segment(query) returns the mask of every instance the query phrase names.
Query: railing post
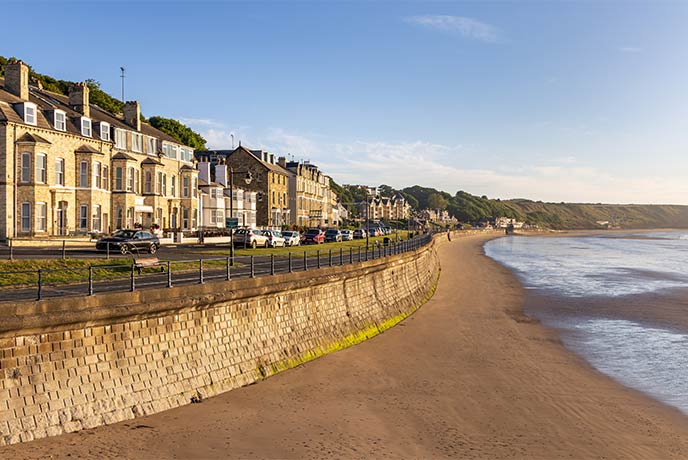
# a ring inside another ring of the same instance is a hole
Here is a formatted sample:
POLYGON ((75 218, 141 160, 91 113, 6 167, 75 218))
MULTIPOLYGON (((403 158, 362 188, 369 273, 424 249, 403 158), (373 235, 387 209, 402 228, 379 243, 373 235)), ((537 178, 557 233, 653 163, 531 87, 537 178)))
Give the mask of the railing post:
POLYGON ((66 259, 66 240, 63 240, 62 251, 62 258, 63 260, 66 259))
POLYGON ((199 260, 199 284, 204 284, 203 262, 203 260, 201 257, 199 260))
POLYGON ((106 245, 106 259, 110 260, 110 242, 107 242, 106 245))
POLYGON ((38 273, 38 283, 37 296, 37 300, 41 300, 42 298, 42 274, 43 270, 39 268, 38 273))
POLYGON ((321 268, 320 255, 320 251, 318 248, 317 253, 317 268, 319 269, 321 268))
POLYGON ((304 251, 303 260, 303 270, 306 271, 308 270, 307 265, 307 253, 308 252, 304 251))
POLYGON ((88 271, 88 295, 91 296, 94 294, 93 285, 93 267, 89 264, 88 271))
POLYGON ((349 264, 353 264, 353 249, 351 246, 349 249, 349 264))
POLYGON ((292 254, 290 251, 288 254, 288 269, 289 273, 292 273, 292 254))
POLYGON ((328 254, 328 258, 330 268, 332 265, 332 249, 330 247, 328 254))
POLYGON ((131 266, 130 286, 130 292, 134 292, 135 290, 135 263, 132 263, 131 266))
POLYGON ((230 269, 231 263, 231 257, 227 257, 226 260, 226 281, 230 281, 231 277, 230 269))
POLYGON ((170 288, 172 287, 172 279, 171 262, 169 261, 167 261, 167 287, 170 288))
POLYGON ((275 253, 271 254, 270 264, 270 273, 271 275, 275 275, 275 267, 274 254, 275 253))
POLYGON ((343 248, 340 247, 340 260, 339 264, 340 266, 343 265, 343 248))
POLYGON ((254 257, 252 254, 250 257, 250 276, 251 278, 255 278, 255 270, 254 257))

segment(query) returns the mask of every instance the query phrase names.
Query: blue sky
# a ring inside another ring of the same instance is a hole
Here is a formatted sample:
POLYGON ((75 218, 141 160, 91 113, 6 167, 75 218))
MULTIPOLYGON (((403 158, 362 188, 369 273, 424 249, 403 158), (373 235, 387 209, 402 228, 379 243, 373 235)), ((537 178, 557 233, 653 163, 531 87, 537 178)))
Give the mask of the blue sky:
POLYGON ((416 184, 431 186, 453 193, 459 190, 501 198, 521 197, 549 201, 665 203, 688 204, 688 30, 688 2, 592 2, 427 2, 300 1, 296 2, 161 2, 4 2, 3 17, 27 19, 4 21, 0 55, 20 57, 40 72, 70 80, 96 79, 114 96, 120 95, 119 66, 127 67, 126 98, 140 100, 144 114, 179 118, 207 137, 211 148, 230 148, 232 134, 245 145, 316 162, 340 183, 388 184, 399 188, 416 184))

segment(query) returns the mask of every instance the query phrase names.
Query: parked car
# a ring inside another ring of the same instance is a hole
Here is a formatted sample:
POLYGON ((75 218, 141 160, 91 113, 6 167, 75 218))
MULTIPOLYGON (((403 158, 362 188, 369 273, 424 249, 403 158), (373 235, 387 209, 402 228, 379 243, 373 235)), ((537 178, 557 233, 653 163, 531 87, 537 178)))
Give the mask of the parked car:
POLYGON ((158 237, 146 231, 135 229, 122 229, 115 232, 112 236, 99 239, 96 243, 96 250, 108 250, 108 244, 110 251, 118 251, 123 254, 131 253, 136 254, 142 251, 152 254, 156 253, 160 245, 160 241, 158 237))
POLYGON ((341 242, 342 240, 342 235, 339 229, 328 229, 325 233, 325 241, 328 242, 341 242))
POLYGON ((285 240, 285 244, 288 246, 296 246, 300 245, 301 240, 301 236, 299 232, 295 231, 283 231, 282 234, 285 240))
POLYGON ((371 227, 367 229, 367 231, 370 237, 374 237, 379 236, 383 233, 382 232, 379 228, 375 227, 371 227))
POLYGON ((302 242, 305 244, 319 244, 324 243, 325 237, 325 233, 320 229, 310 229, 303 235, 302 242))
POLYGON ((343 241, 352 241, 354 238, 353 231, 351 230, 341 230, 342 240, 343 241))
POLYGON ((367 233, 365 229, 361 228, 357 229, 353 232, 353 238, 356 239, 361 239, 366 238, 367 233))
POLYGON ((234 239, 233 243, 235 247, 249 247, 253 248, 260 247, 268 247, 268 238, 263 234, 261 230, 246 228, 239 229, 234 232, 234 239))
POLYGON ((264 236, 266 236, 268 240, 268 245, 271 247, 285 247, 285 239, 282 235, 280 231, 272 230, 266 230, 262 232, 264 236))

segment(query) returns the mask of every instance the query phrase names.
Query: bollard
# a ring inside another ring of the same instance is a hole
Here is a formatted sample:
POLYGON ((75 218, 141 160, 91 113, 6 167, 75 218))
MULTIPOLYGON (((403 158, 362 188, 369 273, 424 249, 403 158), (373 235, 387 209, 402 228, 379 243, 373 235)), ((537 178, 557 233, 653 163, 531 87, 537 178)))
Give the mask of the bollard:
POLYGON ((254 257, 252 254, 250 257, 250 276, 251 278, 255 278, 255 270, 254 257))
POLYGON ((203 260, 201 257, 199 260, 199 284, 204 284, 203 267, 203 260))
POLYGON ((38 283, 37 296, 37 300, 41 300, 42 298, 42 269, 39 269, 38 272, 38 283))
POLYGON ((170 288, 172 287, 172 281, 171 262, 169 261, 167 261, 167 287, 170 288))
POLYGON ((135 263, 132 263, 131 266, 130 288, 130 292, 134 292, 135 290, 135 263))
POLYGON ((63 240, 62 251, 62 258, 63 260, 66 259, 66 242, 67 241, 63 240))
POLYGON ((275 275, 275 269, 274 254, 271 254, 270 264, 271 262, 270 269, 270 273, 271 275, 275 275))
POLYGON ((231 277, 230 270, 231 263, 231 259, 232 258, 228 257, 226 259, 226 281, 230 281, 231 277))
POLYGON ((88 295, 90 296, 94 295, 93 284, 93 267, 89 264, 88 271, 89 269, 88 276, 88 295))
POLYGON ((289 273, 292 273, 292 254, 290 251, 288 254, 288 269, 289 273))

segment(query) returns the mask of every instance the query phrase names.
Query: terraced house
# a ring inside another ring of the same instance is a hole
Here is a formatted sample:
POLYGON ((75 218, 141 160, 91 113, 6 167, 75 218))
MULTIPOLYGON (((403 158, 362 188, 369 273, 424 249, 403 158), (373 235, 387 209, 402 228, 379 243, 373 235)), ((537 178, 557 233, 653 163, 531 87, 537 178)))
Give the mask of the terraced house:
POLYGON ((89 87, 82 83, 72 86, 67 96, 43 90, 40 85, 30 85, 28 66, 21 61, 13 60, 6 65, 4 80, 0 78, 0 240, 15 237, 43 237, 106 232, 119 228, 146 227, 156 224, 162 228, 192 230, 198 226, 198 172, 193 165, 193 150, 143 121, 138 102, 125 102, 122 115, 110 113, 89 102, 89 87))

